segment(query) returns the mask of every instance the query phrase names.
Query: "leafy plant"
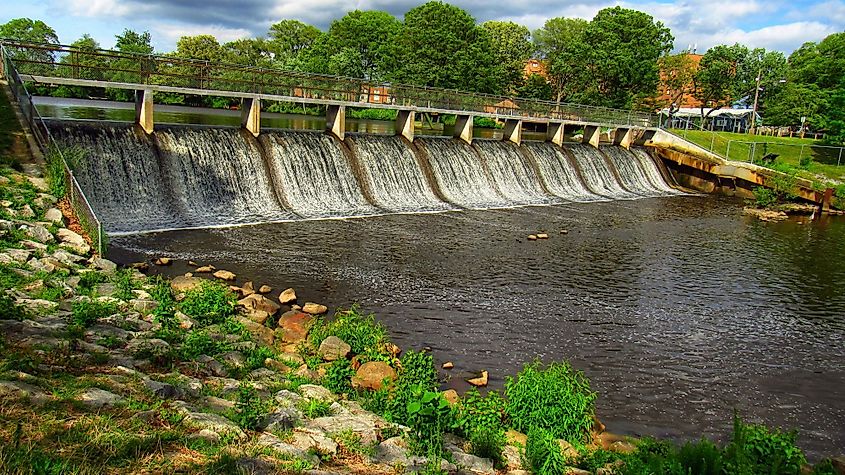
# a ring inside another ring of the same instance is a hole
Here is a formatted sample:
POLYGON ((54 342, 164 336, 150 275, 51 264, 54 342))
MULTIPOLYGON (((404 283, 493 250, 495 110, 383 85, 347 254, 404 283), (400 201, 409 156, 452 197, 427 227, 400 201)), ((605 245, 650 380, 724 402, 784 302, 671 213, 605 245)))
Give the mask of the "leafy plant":
POLYGON ((419 455, 428 455, 430 458, 432 453, 442 456, 443 446, 443 433, 452 426, 451 408, 448 402, 439 392, 426 390, 422 385, 415 385, 411 390, 412 399, 406 405, 407 419, 407 424, 410 429, 410 447, 413 452, 419 455))
POLYGON ((804 454, 795 444, 797 436, 795 432, 784 433, 779 430, 769 430, 764 426, 744 423, 739 416, 735 414, 732 441, 724 450, 725 458, 725 471, 729 473, 744 474, 760 473, 783 474, 798 474, 806 461, 804 454))
POLYGON ((759 186, 754 188, 752 192, 754 196, 755 200, 757 206, 761 208, 770 208, 778 203, 778 198, 777 194, 774 190, 761 186, 759 186))
POLYGON ((183 359, 187 360, 191 360, 195 359, 201 355, 206 355, 213 356, 229 350, 232 346, 223 340, 219 341, 214 339, 205 331, 199 330, 188 333, 185 338, 180 349, 180 354, 183 359))
POLYGON ((351 366, 351 362, 344 358, 335 361, 327 368, 325 376, 323 380, 323 385, 334 393, 339 394, 347 393, 351 391, 351 379, 355 373, 351 366))
POLYGON ((302 403, 299 407, 306 416, 311 419, 328 416, 332 414, 330 404, 324 401, 316 399, 311 399, 302 403))
POLYGON ((121 269, 116 272, 113 277, 113 282, 115 285, 115 290, 114 297, 121 300, 129 300, 134 297, 133 290, 136 288, 133 280, 133 272, 129 269, 121 269))
POLYGON ((476 388, 471 388, 456 407, 455 425, 459 432, 469 439, 471 447, 471 452, 475 455, 493 460, 497 466, 501 466, 503 462, 502 450, 506 444, 505 427, 503 420, 505 412, 505 402, 497 391, 489 391, 486 396, 482 396, 476 388))
POLYGON ((541 475, 564 475, 567 464, 557 439, 552 432, 536 425, 528 431, 526 445, 524 452, 524 464, 529 467, 534 474, 541 475))
POLYGON ((406 425, 409 417, 407 410, 408 404, 418 396, 416 392, 418 387, 423 391, 434 392, 437 388, 437 374, 431 356, 423 352, 417 352, 412 350, 405 353, 400 360, 400 366, 394 390, 386 405, 385 417, 390 421, 406 425))
POLYGON ((336 336, 351 346, 352 353, 363 356, 366 361, 388 361, 390 356, 383 351, 384 345, 387 341, 387 332, 383 325, 376 321, 373 314, 362 315, 357 306, 353 306, 350 310, 336 312, 334 320, 328 321, 322 317, 318 317, 309 328, 309 340, 312 346, 316 348, 328 336, 336 336))
POLYGON ((568 363, 558 362, 545 366, 540 361, 534 361, 523 368, 515 378, 507 377, 505 386, 507 400, 506 411, 513 427, 524 432, 536 427, 548 430, 557 438, 561 438, 573 442, 585 441, 593 425, 596 394, 591 391, 588 380, 582 373, 572 368, 568 363))
POLYGON ((89 295, 93 294, 97 284, 105 282, 109 279, 105 274, 95 271, 88 271, 90 272, 80 273, 79 278, 78 289, 81 294, 89 295))
POLYGON ((89 326, 101 318, 105 318, 115 314, 118 310, 116 306, 111 303, 94 300, 90 301, 81 301, 75 302, 72 306, 72 324, 79 325, 85 327, 89 326))
POLYGON ((0 319, 15 320, 20 321, 27 317, 24 308, 20 306, 10 297, 4 294, 0 294, 0 319))
POLYGON ((503 455, 503 451, 507 441, 504 429, 490 431, 478 430, 472 431, 469 437, 470 447, 470 452, 474 455, 492 460, 495 466, 502 469, 506 463, 503 455))
POLYGON ((236 404, 236 409, 233 415, 233 421, 238 424, 241 428, 249 430, 255 430, 261 423, 266 415, 267 404, 263 403, 253 387, 245 383, 241 383, 238 392, 238 396, 236 404))
POLYGON ((235 314, 236 296, 226 287, 216 282, 203 281, 199 287, 186 292, 185 297, 179 304, 179 309, 187 315, 192 317, 202 325, 222 323, 230 316, 235 314))

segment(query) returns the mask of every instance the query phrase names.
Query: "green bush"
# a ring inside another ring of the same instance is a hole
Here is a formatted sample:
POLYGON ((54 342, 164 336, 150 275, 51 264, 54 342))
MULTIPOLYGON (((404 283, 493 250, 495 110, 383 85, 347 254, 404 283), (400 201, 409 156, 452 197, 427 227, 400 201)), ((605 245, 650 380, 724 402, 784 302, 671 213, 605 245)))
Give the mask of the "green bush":
POLYGON ((753 193, 755 200, 757 206, 761 208, 769 208, 777 204, 779 200, 777 193, 773 190, 762 186, 758 186, 753 189, 753 193))
POLYGON ((90 272, 81 273, 79 276, 78 290, 80 294, 88 295, 92 295, 95 289, 97 284, 105 282, 109 279, 105 274, 95 271, 88 271, 90 272))
POLYGON ((347 113, 349 117, 357 119, 391 121, 396 120, 397 114, 397 110, 385 109, 349 109, 347 113))
POLYGON ((218 282, 203 281, 199 287, 186 292, 185 297, 179 304, 179 308, 182 312, 196 320, 201 325, 206 325, 222 323, 235 313, 236 297, 228 288, 218 282))
POLYGON ((89 326, 101 318, 105 318, 117 313, 118 309, 115 305, 111 303, 93 300, 91 301, 81 301, 75 302, 72 306, 72 324, 84 327, 89 326))
POLYGON ((552 363, 546 367, 538 360, 526 365, 516 378, 507 377, 505 387, 507 400, 506 412, 513 427, 523 432, 535 427, 543 428, 551 432, 555 437, 565 439, 571 442, 581 442, 586 440, 593 425, 596 394, 590 390, 589 382, 582 373, 572 368, 568 363, 560 362, 552 363))
POLYGON ((678 453, 678 460, 686 473, 705 475, 719 475, 723 473, 722 451, 713 442, 703 439, 696 443, 689 442, 682 446, 678 453))
POLYGON ((455 409, 455 424, 457 431, 470 441, 471 452, 475 455, 493 460, 497 466, 501 466, 503 461, 502 451, 506 443, 504 419, 505 409, 505 402, 497 391, 489 391, 486 396, 482 396, 476 388, 470 388, 455 409))
POLYGON ((387 402, 385 417, 392 422, 408 425, 408 417, 407 408, 409 403, 419 396, 416 392, 419 387, 424 392, 435 392, 438 386, 436 370, 431 356, 423 352, 418 352, 411 350, 403 355, 400 361, 400 367, 394 387, 394 391, 387 402))
POLYGON ((452 427, 453 421, 451 407, 440 392, 427 390, 420 385, 416 385, 410 389, 411 397, 406 406, 407 420, 407 425, 410 429, 410 447, 413 453, 420 455, 432 456, 432 454, 440 456, 443 452, 443 433, 452 427))
POLYGON ((745 423, 735 414, 732 441, 724 450, 725 462, 725 472, 735 474, 755 474, 759 473, 776 474, 798 474, 806 461, 804 454, 795 444, 797 436, 795 432, 784 433, 779 430, 770 430, 764 426, 745 423))
POLYGON ((533 427, 528 431, 526 445, 524 452, 524 465, 530 468, 533 473, 537 475, 564 475, 567 465, 566 460, 557 439, 553 433, 541 427, 533 427))
POLYGON ((335 361, 327 368, 325 377, 323 381, 323 385, 334 393, 339 394, 347 393, 352 390, 351 383, 351 379, 355 373, 351 366, 351 362, 344 358, 335 361))
POLYGON ((364 361, 388 361, 390 357, 385 350, 385 346, 388 342, 386 328, 375 320, 374 314, 362 315, 357 306, 353 306, 350 310, 337 312, 333 320, 328 321, 321 317, 316 319, 309 328, 309 340, 312 346, 316 348, 327 336, 336 336, 351 346, 352 353, 362 356, 364 361))
POLYGON ((332 411, 329 403, 321 400, 311 399, 300 404, 299 408, 305 416, 311 419, 328 416, 332 414, 332 411))
POLYGON ((238 392, 238 396, 236 404, 236 409, 231 419, 243 429, 250 430, 255 430, 261 423, 266 416, 267 404, 261 401, 254 388, 246 383, 241 383, 238 392))
POLYGON ((201 355, 213 356, 230 350, 231 346, 229 343, 212 339, 210 335, 203 331, 199 330, 188 333, 185 338, 180 349, 180 355, 182 359, 189 360, 195 359, 201 355))
POLYGON ((134 298, 133 290, 135 289, 135 284, 133 280, 133 273, 131 269, 121 269, 116 272, 113 277, 112 280, 115 285, 115 292, 113 296, 118 299, 126 301, 134 298))
POLYGON ((473 431, 468 438, 470 445, 470 452, 474 455, 492 460, 496 468, 503 468, 505 465, 505 459, 503 455, 503 451, 507 443, 505 430, 501 429, 500 430, 484 431, 473 431))
POLYGON ((15 300, 4 294, 0 294, 0 319, 12 320, 16 320, 20 321, 26 318, 26 313, 22 307, 16 304, 15 300))

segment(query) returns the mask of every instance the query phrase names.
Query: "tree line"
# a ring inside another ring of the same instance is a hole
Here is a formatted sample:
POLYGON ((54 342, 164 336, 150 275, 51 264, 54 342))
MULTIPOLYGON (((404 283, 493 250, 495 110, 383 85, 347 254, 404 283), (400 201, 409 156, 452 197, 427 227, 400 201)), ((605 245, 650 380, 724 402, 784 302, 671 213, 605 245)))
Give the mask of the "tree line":
MULTIPOLYGON (((845 122, 845 33, 836 33, 817 43, 806 43, 787 57, 779 52, 739 45, 719 45, 708 49, 697 64, 689 54, 672 54, 674 38, 668 28, 645 12, 619 7, 602 9, 591 21, 575 18, 552 18, 532 33, 526 26, 508 21, 477 22, 467 11, 447 3, 432 1, 410 9, 401 21, 385 11, 352 11, 332 22, 326 32, 298 20, 284 19, 272 25, 264 36, 221 43, 212 35, 182 36, 172 52, 156 52, 149 32, 126 30, 116 36, 115 50, 146 55, 160 53, 172 57, 359 78, 367 81, 418 85, 645 111, 677 107, 678 92, 689 93, 704 103, 702 114, 738 103, 751 107, 756 91, 758 107, 767 125, 799 125, 803 116, 805 125, 842 139, 845 122), (525 62, 532 58, 542 60, 544 73, 524 75, 525 62)), ((55 31, 43 22, 22 18, 0 25, 0 37, 43 43, 59 43, 55 31)), ((83 50, 99 48, 99 43, 87 33, 71 44, 83 50)), ((127 92, 109 91, 109 98, 121 100, 127 92)), ((54 93, 71 95, 83 93, 67 87, 54 93)), ((119 81, 120 77, 104 78, 119 81)))

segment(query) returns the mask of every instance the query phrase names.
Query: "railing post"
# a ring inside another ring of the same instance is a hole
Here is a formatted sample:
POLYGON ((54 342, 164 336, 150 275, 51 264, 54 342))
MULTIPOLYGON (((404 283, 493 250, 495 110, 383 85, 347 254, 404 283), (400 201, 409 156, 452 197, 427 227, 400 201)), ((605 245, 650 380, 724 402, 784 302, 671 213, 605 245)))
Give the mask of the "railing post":
POLYGON ((730 152, 730 147, 732 140, 729 140, 727 144, 725 156, 726 159, 731 160, 729 152, 730 152))
POLYGON ((799 158, 798 162, 799 166, 800 166, 803 155, 805 145, 803 144, 802 143, 799 154, 799 158))
POLYGON ((839 149, 839 153, 838 158, 837 165, 838 167, 841 163, 842 154, 843 148, 840 147, 839 149))

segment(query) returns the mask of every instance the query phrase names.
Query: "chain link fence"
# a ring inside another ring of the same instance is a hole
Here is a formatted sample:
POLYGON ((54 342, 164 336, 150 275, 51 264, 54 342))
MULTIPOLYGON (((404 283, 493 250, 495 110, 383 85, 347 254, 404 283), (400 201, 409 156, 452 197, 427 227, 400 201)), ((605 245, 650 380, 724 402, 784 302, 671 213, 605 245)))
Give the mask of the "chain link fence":
POLYGON ((59 160, 62 166, 67 198, 78 219, 81 226, 91 239, 97 253, 103 257, 105 251, 106 239, 102 224, 87 199, 65 157, 62 146, 56 142, 34 104, 31 96, 17 71, 9 53, 4 46, 0 44, 0 58, 2 65, 0 76, 5 78, 11 91, 19 106, 22 113, 39 148, 47 160, 59 160))

